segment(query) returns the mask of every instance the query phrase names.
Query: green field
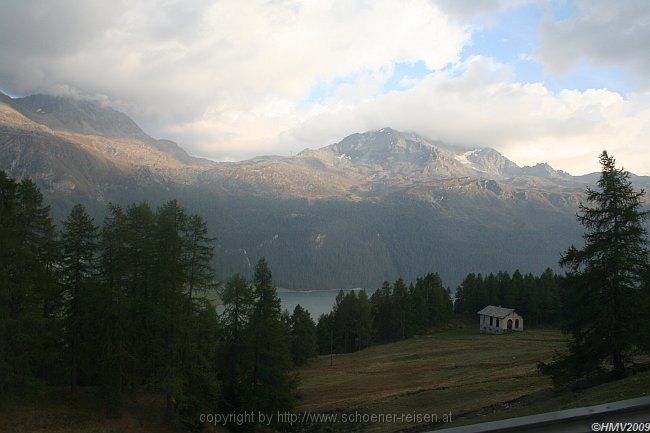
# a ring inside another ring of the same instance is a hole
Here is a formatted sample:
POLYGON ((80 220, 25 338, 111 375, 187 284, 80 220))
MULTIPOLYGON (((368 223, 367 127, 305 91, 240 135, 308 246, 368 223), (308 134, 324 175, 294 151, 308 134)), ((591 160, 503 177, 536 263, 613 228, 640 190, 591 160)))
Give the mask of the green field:
POLYGON ((551 329, 533 330, 503 335, 479 334, 477 329, 469 328, 448 330, 395 343, 371 347, 360 352, 334 356, 332 367, 329 355, 320 357, 307 367, 300 370, 302 400, 297 410, 348 413, 355 411, 370 414, 401 413, 439 414, 452 413, 452 424, 371 423, 354 426, 355 431, 395 431, 404 429, 425 430, 511 417, 630 398, 646 395, 650 387, 650 374, 644 373, 577 393, 555 394, 549 379, 538 374, 536 370, 537 362, 551 359, 554 353, 565 348, 565 338, 559 331, 551 329))

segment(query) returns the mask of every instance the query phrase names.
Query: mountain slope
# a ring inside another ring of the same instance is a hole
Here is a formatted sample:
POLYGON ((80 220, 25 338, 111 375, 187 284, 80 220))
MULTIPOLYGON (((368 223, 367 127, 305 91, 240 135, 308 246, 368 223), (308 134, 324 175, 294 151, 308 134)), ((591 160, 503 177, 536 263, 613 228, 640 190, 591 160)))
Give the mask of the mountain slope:
MULTIPOLYGON (((100 219, 107 201, 125 204, 146 199, 155 205, 172 198, 204 216, 217 239, 215 265, 220 279, 238 271, 249 275, 256 260, 265 255, 273 269, 276 280, 282 287, 307 289, 370 286, 402 276, 409 280, 431 271, 439 271, 445 282, 455 286, 466 273, 504 270, 540 271, 556 263, 561 251, 571 244, 580 242, 580 231, 574 216, 586 182, 593 182, 591 177, 576 178, 543 165, 520 167, 493 149, 462 150, 412 134, 387 128, 350 135, 339 142, 290 157, 261 157, 234 163, 218 163, 188 156, 176 143, 150 138, 130 118, 99 103, 38 95, 20 99, 4 97, 0 100, 0 168, 17 177, 32 176, 42 189, 58 220, 64 217, 75 202, 82 202, 100 219)), ((635 178, 641 183, 648 178, 635 178)))
POLYGON ((11 100, 10 104, 14 109, 35 122, 56 130, 62 130, 87 135, 99 135, 107 137, 124 138, 134 138, 145 139, 149 138, 131 118, 121 113, 96 101, 88 100, 67 98, 49 95, 38 94, 11 100))
POLYGON ((38 94, 20 98, 7 98, 3 102, 27 118, 38 124, 46 126, 53 130, 61 131, 86 136, 99 136, 111 139, 128 139, 150 144, 162 151, 173 154, 177 159, 186 163, 196 163, 204 161, 190 156, 174 142, 167 140, 156 140, 148 135, 130 118, 124 114, 98 101, 68 98, 57 96, 38 94))

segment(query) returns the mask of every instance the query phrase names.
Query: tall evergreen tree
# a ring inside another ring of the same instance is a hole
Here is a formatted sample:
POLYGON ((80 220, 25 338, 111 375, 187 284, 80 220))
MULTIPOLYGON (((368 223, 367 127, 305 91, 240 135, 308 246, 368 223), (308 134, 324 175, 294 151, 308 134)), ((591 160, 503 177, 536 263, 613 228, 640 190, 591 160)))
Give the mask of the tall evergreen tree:
POLYGON ((394 311, 392 307, 392 289, 388 281, 384 281, 381 287, 372 294, 371 299, 373 330, 375 336, 378 342, 383 343, 390 341, 394 338, 394 311))
POLYGON ((16 256, 20 246, 20 241, 17 234, 18 230, 18 219, 17 212, 18 200, 16 195, 17 185, 14 179, 9 178, 4 171, 0 171, 0 228, 0 404, 13 389, 18 378, 13 370, 18 354, 14 352, 14 328, 19 325, 17 321, 18 309, 18 287, 16 279, 16 256))
POLYGON ((330 311, 330 313, 320 315, 316 328, 316 332, 318 351, 321 355, 334 353, 333 342, 334 324, 333 315, 330 311))
POLYGON ((92 330, 95 322, 93 309, 96 303, 91 292, 97 289, 96 285, 97 281, 96 255, 97 249, 97 230, 92 219, 86 212, 82 205, 77 204, 72 209, 67 219, 63 222, 64 229, 62 233, 61 246, 62 250, 60 268, 66 303, 65 308, 66 340, 70 358, 70 384, 72 391, 76 391, 80 370, 84 370, 86 374, 92 374, 89 370, 95 363, 93 356, 94 351, 91 345, 95 339, 92 330))
POLYGON ((643 273, 647 270, 648 262, 647 240, 643 222, 648 213, 641 210, 644 191, 635 191, 631 184, 629 173, 616 167, 614 158, 605 151, 599 156, 602 169, 597 190, 587 188, 587 198, 590 205, 581 205, 578 220, 586 228, 584 248, 572 247, 563 254, 560 264, 568 269, 566 280, 566 300, 563 329, 572 335, 568 355, 557 359, 550 364, 540 364, 541 370, 552 375, 557 384, 568 380, 593 375, 604 369, 606 360, 612 367, 611 373, 615 377, 622 377, 625 373, 625 364, 636 347, 638 330, 643 328, 648 312, 641 310, 643 294, 643 273))
POLYGON ((155 245, 153 286, 154 294, 152 299, 153 309, 150 322, 153 326, 153 354, 152 359, 155 364, 156 382, 166 396, 168 418, 176 409, 175 404, 183 390, 183 372, 187 355, 188 311, 184 297, 187 278, 187 268, 185 258, 186 245, 183 236, 187 223, 187 213, 175 199, 161 205, 156 214, 155 231, 155 245))
POLYGON ((23 179, 19 184, 3 175, 0 179, 0 210, 7 219, 3 219, 0 244, 4 247, 2 253, 2 270, 0 274, 4 281, 0 291, 4 306, 0 308, 0 333, 4 341, 0 343, 4 350, 0 360, 0 394, 18 393, 36 385, 50 375, 59 353, 58 339, 59 335, 58 321, 55 320, 60 299, 60 291, 54 270, 58 251, 54 227, 49 215, 49 207, 44 205, 42 194, 31 180, 23 179))
POLYGON ((272 273, 263 257, 256 265, 254 277, 255 300, 250 329, 252 333, 253 344, 252 391, 255 409, 267 413, 290 410, 295 402, 296 398, 296 378, 290 374, 291 364, 290 351, 285 337, 281 314, 280 301, 272 281, 272 273))
POLYGON ((354 343, 354 312, 356 301, 356 296, 353 291, 346 293, 342 290, 340 290, 335 300, 335 304, 332 311, 333 315, 334 346, 337 353, 348 353, 353 351, 354 343))
POLYGON ((409 303, 408 290, 402 278, 400 278, 393 284, 393 293, 392 300, 394 315, 394 320, 393 325, 398 339, 405 339, 411 335, 411 311, 409 303))
POLYGON ((449 290, 445 289, 438 273, 430 273, 425 276, 417 279, 416 286, 419 284, 425 295, 424 301, 426 306, 425 319, 425 327, 437 326, 446 322, 450 319, 453 312, 453 305, 451 299, 449 290))
POLYGON ((155 281, 161 277, 156 274, 156 215, 147 203, 128 206, 125 215, 125 221, 123 234, 126 241, 125 250, 125 255, 127 267, 126 290, 126 295, 130 300, 129 304, 128 321, 132 327, 128 335, 128 346, 133 348, 133 372, 132 377, 139 379, 131 383, 132 391, 136 390, 140 383, 148 383, 155 370, 158 358, 155 354, 156 336, 156 322, 154 316, 158 302, 155 286, 155 281))
POLYGON ((357 296, 358 304, 357 345, 356 350, 360 350, 366 348, 371 344, 373 339, 372 328, 372 309, 366 290, 362 288, 357 296))
POLYGON ((221 365, 223 389, 222 396, 222 404, 225 410, 234 412, 250 410, 252 403, 252 363, 251 336, 248 330, 252 313, 254 300, 252 288, 246 279, 239 274, 235 274, 226 284, 221 297, 224 305, 223 320, 223 350, 221 356, 221 365))
POLYGON ((192 215, 189 219, 185 228, 185 240, 186 256, 185 260, 189 298, 192 299, 196 291, 203 292, 214 286, 214 273, 212 265, 213 253, 212 243, 216 239, 209 237, 206 223, 200 215, 192 215))
POLYGON ((413 320, 412 323, 414 332, 422 332, 428 327, 429 319, 428 291, 421 278, 418 278, 415 285, 410 283, 409 288, 410 309, 412 313, 413 320))
POLYGON ((135 349, 129 344, 134 341, 128 337, 133 330, 131 311, 133 299, 129 295, 127 288, 129 277, 129 270, 126 231, 126 215, 121 207, 110 204, 100 233, 98 271, 100 281, 98 301, 102 308, 97 309, 96 321, 98 353, 98 380, 109 411, 113 416, 117 413, 121 404, 124 387, 135 384, 134 367, 135 349))
POLYGON ((299 366, 303 365, 311 358, 317 355, 316 326, 308 311, 297 304, 290 319, 291 323, 291 352, 294 365, 299 366))

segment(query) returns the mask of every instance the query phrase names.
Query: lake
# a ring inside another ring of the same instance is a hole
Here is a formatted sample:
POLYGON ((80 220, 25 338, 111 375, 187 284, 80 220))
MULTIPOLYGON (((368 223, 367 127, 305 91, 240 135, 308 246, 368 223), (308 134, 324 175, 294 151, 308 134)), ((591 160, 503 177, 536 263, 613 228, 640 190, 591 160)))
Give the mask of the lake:
MULTIPOLYGON (((335 299, 339 291, 338 289, 335 290, 323 290, 301 291, 295 291, 285 290, 278 293, 283 310, 288 310, 290 314, 298 303, 309 312, 312 318, 316 323, 320 314, 325 314, 330 312, 335 302, 335 299)), ((366 289, 369 298, 376 289, 366 289)), ((351 289, 357 292, 362 289, 351 289)))

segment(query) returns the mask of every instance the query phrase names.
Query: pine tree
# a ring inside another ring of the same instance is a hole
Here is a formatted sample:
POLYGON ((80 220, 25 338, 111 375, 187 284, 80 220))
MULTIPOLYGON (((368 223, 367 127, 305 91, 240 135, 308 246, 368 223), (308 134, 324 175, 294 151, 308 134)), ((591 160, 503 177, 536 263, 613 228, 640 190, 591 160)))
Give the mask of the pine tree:
POLYGON ((126 215, 120 206, 110 204, 100 233, 98 268, 100 282, 99 289, 98 302, 101 308, 97 309, 96 321, 98 354, 98 380, 110 414, 115 416, 118 412, 125 386, 135 383, 137 379, 134 375, 134 361, 135 351, 128 342, 135 340, 128 337, 134 329, 131 316, 132 300, 127 289, 129 279, 126 231, 126 215))
POLYGON ((372 316, 371 305, 365 289, 360 290, 357 298, 358 300, 358 323, 357 350, 363 349, 367 347, 371 344, 373 339, 372 330, 372 316))
POLYGON ((568 355, 557 359, 552 364, 540 364, 541 370, 552 375, 557 384, 576 378, 592 376, 605 368, 606 362, 612 365, 612 377, 622 377, 625 373, 625 365, 638 342, 637 332, 643 328, 647 315, 641 308, 643 296, 642 279, 648 265, 648 255, 646 233, 642 223, 648 213, 641 210, 644 191, 635 191, 631 184, 629 172, 616 168, 614 159, 604 151, 600 157, 602 171, 597 190, 587 188, 587 198, 590 206, 581 205, 578 220, 586 228, 585 245, 581 250, 571 246, 562 257, 560 264, 568 269, 566 280, 566 300, 563 329, 572 335, 568 355))
POLYGON ((74 393, 76 389, 80 370, 86 370, 86 374, 92 374, 89 370, 95 361, 92 357, 93 350, 90 346, 94 340, 91 330, 94 323, 94 317, 91 291, 96 290, 96 271, 97 229, 82 205, 78 204, 73 207, 64 225, 61 243, 62 250, 60 268, 66 303, 65 308, 66 340, 70 358, 70 386, 74 393))
POLYGON ((354 305, 356 298, 354 292, 346 293, 341 289, 335 299, 335 304, 332 311, 334 322, 333 335, 335 351, 338 353, 348 353, 353 351, 354 327, 354 305))
POLYGON ((0 241, 8 249, 2 252, 5 284, 0 290, 7 303, 0 321, 5 346, 4 365, 0 365, 0 373, 4 372, 4 378, 0 377, 5 394, 20 392, 36 385, 49 376, 59 355, 58 341, 60 332, 59 323, 56 319, 60 300, 60 291, 54 270, 58 251, 54 227, 49 215, 49 207, 43 204, 43 197, 36 185, 30 179, 24 179, 18 184, 4 176, 0 181, 2 192, 2 211, 9 218, 2 222, 3 229, 0 233, 6 238, 0 241))
POLYGON ((214 272, 212 267, 213 249, 212 244, 215 239, 208 236, 208 230, 205 221, 198 215, 192 215, 189 219, 186 226, 184 235, 185 239, 186 259, 186 270, 189 299, 191 300, 196 291, 203 292, 214 286, 214 272))
POLYGON ((413 327, 415 332, 423 332, 429 325, 429 306, 428 297, 430 294, 423 279, 418 277, 414 286, 412 283, 409 287, 410 308, 413 316, 413 327))
POLYGON ((405 339, 411 335, 411 312, 409 303, 408 290, 402 278, 400 278, 393 284, 393 294, 392 298, 393 302, 394 320, 393 326, 397 333, 396 337, 400 339, 405 339))
POLYGON ((252 403, 252 363, 251 336, 249 332, 249 325, 252 313, 254 298, 252 288, 246 279, 239 274, 235 274, 226 284, 221 297, 224 305, 223 320, 223 349, 221 363, 223 389, 222 396, 222 405, 226 411, 237 412, 250 410, 252 403))
POLYGON ((325 314, 321 314, 317 322, 316 330, 318 353, 322 355, 333 353, 333 336, 334 328, 333 321, 334 323, 332 312, 325 314))
POLYGON ((392 289, 388 281, 384 281, 381 288, 375 291, 371 297, 372 318, 374 335, 376 336, 378 342, 383 343, 390 341, 394 338, 395 332, 393 326, 394 322, 394 311, 392 307, 392 289))
POLYGON ((253 344, 252 391, 255 409, 267 413, 290 410, 295 402, 296 398, 296 379, 290 374, 291 364, 290 351, 284 336, 284 328, 282 323, 280 302, 273 284, 271 271, 263 257, 256 265, 254 277, 255 300, 250 329, 252 333, 253 344))
POLYGON ((221 385, 218 380, 219 372, 219 356, 222 350, 220 342, 223 331, 215 307, 206 298, 192 299, 190 315, 186 317, 186 329, 183 347, 185 358, 181 365, 176 365, 181 378, 180 392, 175 397, 174 405, 177 416, 183 424, 195 431, 202 431, 203 425, 200 420, 201 414, 216 410, 220 399, 221 385))
POLYGON ((18 218, 17 214, 18 200, 16 195, 17 185, 15 181, 7 176, 4 172, 0 170, 0 221, 3 221, 0 225, 0 404, 13 389, 16 378, 12 367, 18 354, 14 352, 14 327, 18 325, 17 320, 18 308, 16 272, 16 262, 15 258, 20 245, 20 241, 17 234, 18 230, 18 218))
POLYGON ((132 205, 127 208, 125 216, 125 224, 123 234, 126 241, 125 249, 126 269, 126 295, 129 300, 128 321, 131 327, 128 337, 127 345, 133 348, 133 367, 132 377, 139 379, 133 382, 131 391, 135 391, 139 382, 147 383, 156 369, 157 358, 155 353, 156 337, 156 323, 154 316, 159 301, 155 288, 155 281, 161 278, 156 272, 156 216, 147 203, 143 203, 136 205, 132 205))
POLYGON ((317 355, 316 326, 308 311, 297 304, 290 319, 291 327, 291 350, 293 362, 295 366, 299 366, 303 365, 311 358, 317 355))
POLYGON ((453 312, 453 305, 451 299, 449 290, 445 289, 438 273, 430 273, 425 276, 418 279, 421 289, 425 295, 425 304, 426 308, 425 317, 425 327, 437 326, 446 322, 450 319, 453 312))
POLYGON ((186 246, 183 234, 185 232, 188 218, 185 210, 175 199, 161 205, 156 214, 155 233, 155 254, 153 286, 154 294, 151 315, 153 330, 152 358, 156 375, 155 382, 165 394, 167 415, 170 419, 177 408, 176 404, 183 391, 184 371, 187 358, 188 329, 190 318, 186 316, 192 311, 185 306, 192 300, 185 299, 185 285, 187 280, 185 256, 186 246))
POLYGON ((481 294, 484 281, 481 274, 470 273, 466 276, 456 292, 455 312, 467 315, 472 317, 481 309, 487 305, 487 299, 481 294))

